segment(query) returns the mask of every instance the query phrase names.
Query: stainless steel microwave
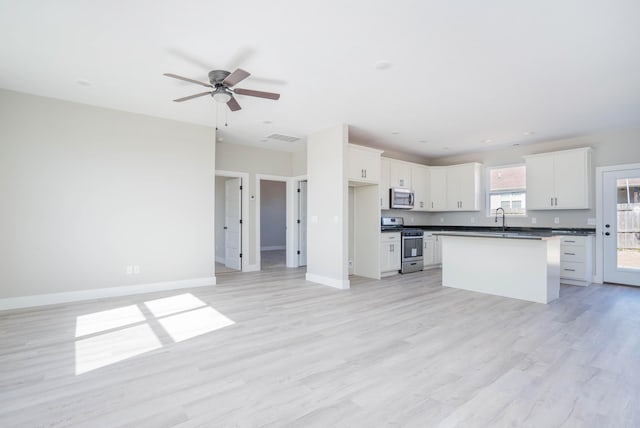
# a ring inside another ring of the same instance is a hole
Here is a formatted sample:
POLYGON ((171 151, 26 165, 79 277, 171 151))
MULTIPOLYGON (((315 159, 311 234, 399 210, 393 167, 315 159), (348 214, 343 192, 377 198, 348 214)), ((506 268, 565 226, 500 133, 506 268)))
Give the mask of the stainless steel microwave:
POLYGON ((404 188, 390 188, 390 208, 395 209, 410 209, 414 208, 414 193, 412 190, 404 188))

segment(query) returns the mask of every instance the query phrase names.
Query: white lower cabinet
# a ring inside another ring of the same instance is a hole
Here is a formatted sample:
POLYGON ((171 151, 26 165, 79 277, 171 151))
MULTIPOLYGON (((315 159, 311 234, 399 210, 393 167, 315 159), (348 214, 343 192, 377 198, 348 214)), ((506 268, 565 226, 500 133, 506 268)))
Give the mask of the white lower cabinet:
POLYGON ((424 268, 427 269, 438 267, 441 263, 441 252, 440 239, 438 235, 434 235, 429 232, 424 232, 423 237, 423 246, 424 268))
POLYGON ((561 236, 560 275, 562 283, 585 286, 590 284, 593 280, 593 246, 594 236, 561 236))
POLYGON ((401 268, 401 236, 399 232, 387 232, 381 234, 380 249, 380 268, 381 276, 391 275, 397 273, 401 268))

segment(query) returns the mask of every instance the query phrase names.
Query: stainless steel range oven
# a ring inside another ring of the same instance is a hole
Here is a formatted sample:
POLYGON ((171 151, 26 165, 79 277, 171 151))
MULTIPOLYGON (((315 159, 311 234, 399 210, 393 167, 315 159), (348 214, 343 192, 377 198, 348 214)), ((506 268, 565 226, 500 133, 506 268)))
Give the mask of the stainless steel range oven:
POLYGON ((419 229, 403 229, 401 233, 402 235, 402 254, 401 273, 407 273, 419 271, 423 270, 423 231, 419 229))

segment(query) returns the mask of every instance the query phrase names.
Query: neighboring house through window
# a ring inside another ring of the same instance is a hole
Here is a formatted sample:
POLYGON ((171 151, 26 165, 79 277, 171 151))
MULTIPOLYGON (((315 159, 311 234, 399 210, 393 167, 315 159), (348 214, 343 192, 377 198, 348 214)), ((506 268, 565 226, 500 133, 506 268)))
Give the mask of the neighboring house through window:
POLYGON ((488 168, 488 198, 489 216, 495 215, 497 208, 502 207, 506 215, 517 216, 521 216, 526 215, 526 169, 525 165, 513 165, 509 166, 494 167, 488 168))

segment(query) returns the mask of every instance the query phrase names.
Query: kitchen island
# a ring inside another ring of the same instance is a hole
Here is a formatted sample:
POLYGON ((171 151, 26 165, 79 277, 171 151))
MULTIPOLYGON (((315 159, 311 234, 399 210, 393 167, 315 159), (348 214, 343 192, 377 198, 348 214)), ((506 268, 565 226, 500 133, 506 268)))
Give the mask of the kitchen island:
POLYGON ((442 237, 442 282, 444 286, 546 304, 558 298, 560 286, 560 240, 558 236, 502 232, 433 232, 442 237))

